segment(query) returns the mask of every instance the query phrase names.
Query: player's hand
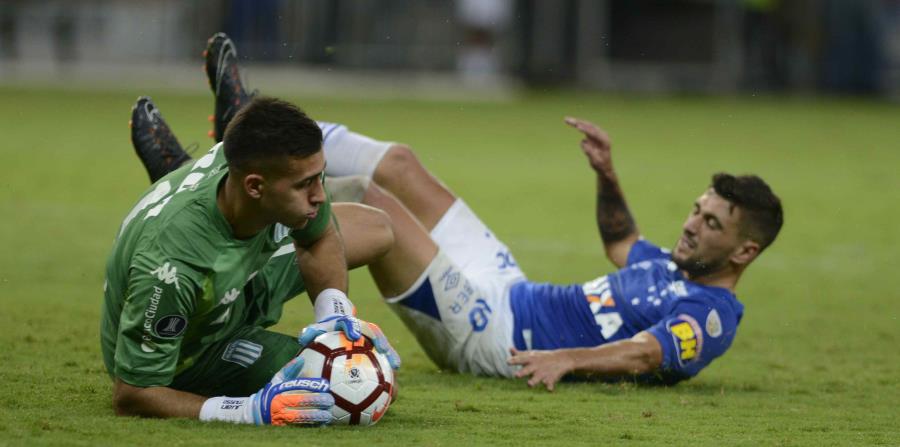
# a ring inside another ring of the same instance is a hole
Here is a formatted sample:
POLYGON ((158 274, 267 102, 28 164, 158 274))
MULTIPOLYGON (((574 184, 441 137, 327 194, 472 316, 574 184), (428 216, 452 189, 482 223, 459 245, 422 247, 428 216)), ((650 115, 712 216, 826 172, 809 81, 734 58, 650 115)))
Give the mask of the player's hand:
POLYGON ((584 139, 580 142, 580 146, 587 157, 590 164, 594 170, 608 175, 612 175, 611 146, 611 142, 607 133, 593 124, 587 121, 571 117, 565 117, 565 123, 579 131, 584 135, 584 139))
POLYGON ((253 422, 257 425, 287 425, 314 426, 326 424, 332 419, 330 409, 334 404, 334 397, 329 393, 330 385, 327 379, 298 377, 303 365, 303 358, 297 357, 286 365, 259 391, 250 397, 250 404, 247 409, 253 422))
POLYGON ((357 341, 362 335, 371 340, 377 351, 387 356, 392 369, 398 369, 401 363, 400 358, 381 330, 376 324, 363 321, 351 315, 344 315, 336 314, 303 328, 298 338, 301 349, 306 347, 318 336, 325 333, 338 331, 343 332, 350 341, 357 341))
POLYGON ((343 332, 346 337, 351 341, 357 341, 362 335, 362 326, 360 320, 351 315, 334 314, 307 326, 301 331, 298 337, 298 341, 302 349, 308 345, 318 336, 328 332, 343 332))
POLYGON ((549 391, 553 391, 556 383, 566 374, 572 371, 574 365, 571 358, 564 350, 539 351, 541 350, 520 351, 510 348, 510 357, 507 362, 510 365, 522 365, 521 369, 515 373, 515 377, 520 378, 530 376, 527 383, 531 387, 543 383, 549 391))
POLYGON ((361 321, 363 335, 371 340, 378 352, 384 354, 387 358, 391 367, 395 370, 399 369, 401 363, 401 359, 396 351, 391 345, 385 335, 377 324, 368 322, 361 321))

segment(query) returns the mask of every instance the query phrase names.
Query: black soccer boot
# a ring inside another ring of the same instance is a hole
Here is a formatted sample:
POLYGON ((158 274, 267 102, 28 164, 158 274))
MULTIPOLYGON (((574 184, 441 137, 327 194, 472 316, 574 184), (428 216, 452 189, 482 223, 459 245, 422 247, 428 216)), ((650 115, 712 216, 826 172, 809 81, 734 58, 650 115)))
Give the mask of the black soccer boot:
POLYGON ((213 118, 214 128, 212 136, 216 142, 221 142, 227 125, 237 112, 253 98, 254 94, 248 94, 241 82, 235 45, 225 33, 217 33, 208 39, 207 47, 203 54, 205 58, 205 68, 210 87, 215 95, 215 113, 213 118))
POLYGON ((152 184, 191 159, 190 155, 183 149, 149 97, 143 96, 138 99, 132 110, 132 115, 130 123, 132 143, 137 154, 146 169, 152 184))

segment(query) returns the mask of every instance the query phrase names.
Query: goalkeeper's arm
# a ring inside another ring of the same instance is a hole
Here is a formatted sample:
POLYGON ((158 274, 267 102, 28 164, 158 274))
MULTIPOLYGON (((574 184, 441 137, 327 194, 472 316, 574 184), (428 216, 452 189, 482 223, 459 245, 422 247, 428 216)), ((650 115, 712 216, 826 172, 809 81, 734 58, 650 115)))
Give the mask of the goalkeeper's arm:
POLYGON ((282 368, 271 380, 256 393, 248 397, 234 397, 222 396, 207 398, 203 396, 166 387, 135 387, 116 378, 113 401, 117 415, 171 418, 169 417, 198 418, 203 421, 218 421, 262 425, 321 425, 331 421, 330 409, 334 404, 328 380, 319 378, 298 378, 303 364, 302 358, 296 357, 282 368))
POLYGON ((166 387, 137 387, 126 383, 117 378, 114 383, 113 396, 113 404, 116 414, 124 416, 137 416, 167 418, 171 417, 190 418, 198 418, 202 407, 207 398, 199 395, 166 387))

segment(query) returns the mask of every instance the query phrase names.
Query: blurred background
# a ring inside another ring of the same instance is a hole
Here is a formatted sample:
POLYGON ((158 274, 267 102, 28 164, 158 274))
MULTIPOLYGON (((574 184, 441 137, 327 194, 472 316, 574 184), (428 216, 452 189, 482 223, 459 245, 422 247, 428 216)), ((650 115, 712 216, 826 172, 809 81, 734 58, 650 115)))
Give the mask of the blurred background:
POLYGON ((57 1, 1 0, 0 5, 0 82, 8 84, 37 83, 128 85, 155 83, 168 87, 198 88, 196 71, 207 36, 222 29, 236 41, 244 66, 254 66, 253 75, 269 89, 282 84, 292 90, 327 91, 329 95, 387 92, 406 94, 443 92, 449 96, 467 92, 501 95, 526 87, 556 87, 612 91, 647 92, 848 94, 900 99, 900 0, 386 0, 376 1, 326 0, 105 0, 57 1))

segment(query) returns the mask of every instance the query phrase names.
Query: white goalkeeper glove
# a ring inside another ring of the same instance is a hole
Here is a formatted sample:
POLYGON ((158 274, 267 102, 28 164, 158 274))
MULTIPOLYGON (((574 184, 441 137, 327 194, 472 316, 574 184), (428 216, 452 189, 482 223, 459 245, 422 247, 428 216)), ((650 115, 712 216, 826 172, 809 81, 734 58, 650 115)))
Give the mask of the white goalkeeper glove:
POLYGON ((262 425, 285 425, 316 426, 326 424, 332 420, 330 409, 334 404, 334 398, 329 392, 330 386, 327 379, 317 378, 303 378, 297 377, 303 365, 303 358, 296 357, 282 368, 263 388, 251 396, 238 398, 222 396, 208 399, 204 404, 200 413, 200 421, 218 421, 262 425))

